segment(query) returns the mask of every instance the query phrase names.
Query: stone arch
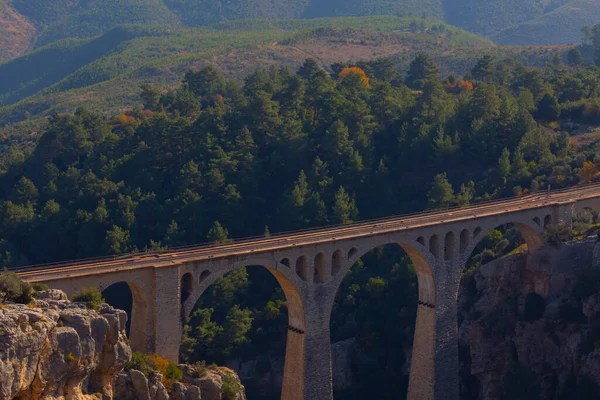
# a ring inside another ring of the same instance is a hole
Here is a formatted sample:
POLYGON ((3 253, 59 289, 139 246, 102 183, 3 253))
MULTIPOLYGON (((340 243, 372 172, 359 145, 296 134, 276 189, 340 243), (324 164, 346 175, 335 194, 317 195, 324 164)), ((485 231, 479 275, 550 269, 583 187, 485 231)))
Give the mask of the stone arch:
POLYGON ((394 244, 399 245, 406 253, 414 265, 418 284, 418 306, 413 345, 413 354, 420 355, 411 359, 409 383, 408 392, 415 398, 434 399, 434 389, 431 380, 435 372, 436 315, 437 290, 432 266, 436 263, 433 255, 426 249, 419 251, 420 244, 416 241, 412 243, 401 240, 385 240, 384 242, 370 241, 370 245, 366 246, 355 253, 354 257, 348 259, 343 268, 334 279, 335 291, 339 290, 341 283, 352 267, 361 257, 378 247, 394 244))
POLYGON ((553 215, 549 214, 545 216, 544 221, 543 228, 545 229, 550 225, 552 224, 552 216, 553 215))
POLYGON ((435 258, 439 258, 440 254, 440 242, 439 237, 436 233, 430 237, 429 244, 429 249, 435 258))
MULTIPOLYGON (((183 305, 185 316, 188 317, 203 293, 219 278, 236 269, 246 266, 261 266, 268 270, 275 278, 283 290, 286 300, 288 315, 288 328, 282 394, 281 399, 302 399, 304 394, 305 346, 305 336, 306 326, 304 304, 300 293, 293 281, 283 273, 286 271, 278 268, 281 264, 267 258, 259 258, 239 261, 222 269, 219 273, 215 271, 206 278, 202 284, 197 286, 193 294, 183 305)), ((297 260, 306 259, 304 255, 297 260)))
POLYGON ((324 283, 327 279, 327 275, 326 271, 327 269, 327 265, 324 253, 320 252, 315 256, 314 261, 314 282, 319 283, 324 283))
POLYGON ((288 267, 289 269, 290 265, 290 259, 288 258, 284 258, 279 262, 282 264, 288 267))
POLYGON ((417 240, 417 242, 423 246, 425 246, 425 241, 424 237, 420 236, 417 240))
POLYGON ((463 254, 471 244, 472 240, 470 232, 468 229, 463 229, 460 234, 460 242, 459 249, 461 254, 463 254))
POLYGON ((332 276, 336 276, 338 273, 342 268, 344 260, 344 253, 340 250, 338 249, 333 253, 332 258, 332 276))
POLYGON ((473 235, 473 239, 474 238, 480 237, 479 236, 482 231, 482 228, 481 227, 477 227, 474 231, 473 235))
POLYGON ((529 223, 514 222, 509 220, 509 221, 499 224, 495 224, 485 227, 485 232, 481 227, 481 232, 473 241, 465 252, 465 260, 468 260, 477 246, 486 236, 490 232, 500 226, 507 225, 512 225, 518 229, 527 245, 528 251, 531 253, 544 244, 543 233, 542 228, 534 224, 533 221, 529 223))
POLYGON ((350 249, 348 253, 348 257, 346 258, 350 259, 354 257, 358 252, 358 249, 354 247, 350 249))
POLYGON ((455 236, 454 232, 451 231, 446 234, 444 242, 444 258, 447 262, 449 260, 453 260, 455 255, 455 236))
POLYGON ((204 270, 200 275, 199 280, 199 284, 201 284, 211 275, 211 271, 209 270, 204 270))
POLYGON ((533 221, 539 226, 541 226, 541 222, 540 218, 536 216, 536 217, 533 218, 533 221))
POLYGON ((180 284, 180 290, 181 288, 180 296, 180 300, 182 304, 190 297, 193 291, 194 287, 194 278, 191 272, 187 272, 181 277, 180 284))
POLYGON ((301 256, 297 258, 296 263, 296 273, 303 281, 307 281, 308 279, 308 264, 306 256, 301 256))
POLYGON ((146 352, 149 350, 148 335, 151 322, 149 319, 149 297, 146 286, 144 283, 135 279, 128 279, 124 276, 122 280, 117 277, 101 282, 98 286, 101 293, 115 284, 124 283, 128 285, 132 298, 131 315, 127 315, 130 322, 130 330, 129 337, 133 351, 140 352, 146 352))

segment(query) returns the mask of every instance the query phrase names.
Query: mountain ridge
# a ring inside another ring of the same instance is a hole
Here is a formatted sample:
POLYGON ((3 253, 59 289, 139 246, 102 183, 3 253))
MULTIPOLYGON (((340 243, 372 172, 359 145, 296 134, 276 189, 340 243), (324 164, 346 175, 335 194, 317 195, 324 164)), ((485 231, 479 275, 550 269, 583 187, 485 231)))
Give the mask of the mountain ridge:
POLYGON ((216 2, 204 0, 57 0, 51 3, 40 0, 0 0, 0 39, 0 60, 5 60, 61 39, 70 38, 85 38, 100 35, 119 25, 126 24, 159 24, 171 27, 199 27, 221 22, 244 19, 285 20, 303 18, 379 15, 398 15, 422 17, 439 20, 494 39, 497 43, 526 45, 545 44, 568 44, 580 41, 580 29, 585 25, 600 23, 600 6, 596 0, 506 0, 474 3, 468 0, 402 0, 395 2, 375 0, 368 3, 364 0, 332 0, 324 4, 315 0, 232 0, 228 2, 216 2))

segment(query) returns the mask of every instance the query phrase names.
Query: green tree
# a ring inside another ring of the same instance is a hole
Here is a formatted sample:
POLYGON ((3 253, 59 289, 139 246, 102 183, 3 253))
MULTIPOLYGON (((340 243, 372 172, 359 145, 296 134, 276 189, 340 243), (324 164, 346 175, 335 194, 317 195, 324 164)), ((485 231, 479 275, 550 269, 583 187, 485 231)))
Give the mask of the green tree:
POLYGON ((506 182, 506 180, 510 175, 511 171, 510 156, 510 151, 506 148, 504 148, 501 156, 498 161, 498 174, 502 182, 506 182))
POLYGON ((582 55, 580 51, 577 47, 573 47, 575 48, 570 49, 567 54, 567 61, 568 65, 573 67, 582 65, 584 61, 582 55))
POLYGON ((161 95, 161 91, 160 89, 148 84, 142 84, 139 86, 141 90, 140 96, 143 102, 143 108, 153 111, 157 111, 160 101, 161 95))
POLYGON ((208 241, 212 243, 226 243, 230 241, 229 234, 228 230, 221 225, 219 221, 214 221, 213 225, 208 232, 207 237, 208 241))
POLYGON ((106 232, 105 242, 108 254, 119 254, 127 252, 129 249, 130 232, 121 228, 117 225, 113 225, 111 229, 106 232))
POLYGON ((332 222, 336 224, 348 224, 352 222, 358 218, 358 210, 355 203, 354 199, 349 196, 346 192, 342 186, 335 195, 334 199, 333 212, 333 218, 332 222))
POLYGON ((455 201, 454 191, 452 187, 447 178, 447 173, 443 173, 435 176, 431 189, 428 194, 428 199, 430 207, 440 207, 442 208, 451 206, 455 201))
POLYGON ((410 65, 406 81, 406 85, 414 89, 422 89, 425 81, 432 79, 438 79, 440 71, 437 65, 424 53, 418 53, 410 65))

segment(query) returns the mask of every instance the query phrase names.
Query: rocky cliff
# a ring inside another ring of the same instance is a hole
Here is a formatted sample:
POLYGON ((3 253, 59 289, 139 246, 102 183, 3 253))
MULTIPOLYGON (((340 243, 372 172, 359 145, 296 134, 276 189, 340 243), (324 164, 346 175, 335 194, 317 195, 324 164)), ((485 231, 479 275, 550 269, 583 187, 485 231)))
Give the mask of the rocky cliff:
POLYGON ((55 290, 38 291, 34 301, 29 304, 0 303, 0 400, 18 399, 22 400, 51 399, 70 400, 98 399, 137 400, 245 400, 244 389, 235 373, 227 368, 179 365, 182 373, 179 380, 165 379, 160 373, 151 371, 144 373, 127 367, 133 357, 125 332, 127 313, 104 304, 96 311, 88 309, 84 303, 71 303, 63 292, 55 290))
POLYGON ((3 304, 0 313, 0 399, 63 399, 68 400, 113 398, 113 378, 130 360, 132 354, 125 335, 126 312, 102 304, 98 312, 89 309, 83 304, 69 302, 63 292, 52 290, 38 292, 37 299, 28 305, 14 304, 3 304))
POLYGON ((481 267, 473 274, 464 278, 459 299, 459 323, 461 370, 461 399, 577 399, 598 398, 600 379, 600 269, 594 267, 598 261, 594 256, 600 249, 595 241, 561 244, 558 248, 548 246, 540 249, 532 255, 520 254, 499 259, 481 267))

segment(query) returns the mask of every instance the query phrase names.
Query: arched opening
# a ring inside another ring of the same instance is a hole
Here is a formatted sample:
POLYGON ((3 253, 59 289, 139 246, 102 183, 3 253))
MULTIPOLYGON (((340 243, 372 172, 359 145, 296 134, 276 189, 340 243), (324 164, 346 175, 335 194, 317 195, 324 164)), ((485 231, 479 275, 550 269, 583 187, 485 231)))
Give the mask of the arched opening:
POLYGON ((126 332, 127 336, 131 341, 132 350, 139 352, 146 352, 146 330, 148 306, 145 291, 133 283, 121 282, 117 282, 105 288, 102 292, 102 296, 107 303, 116 308, 126 311, 127 315, 126 332))
POLYGON ((350 259, 355 255, 358 253, 358 249, 354 248, 351 248, 348 253, 348 259, 350 259))
POLYGON ((181 294, 180 300, 182 305, 188 298, 189 298, 193 291, 194 287, 194 279, 192 274, 190 273, 185 273, 182 277, 180 282, 181 294))
MULTIPOLYGON (((529 250, 535 250, 542 243, 541 238, 535 230, 532 220, 532 226, 521 224, 505 224, 489 231, 483 231, 470 247, 475 243, 475 248, 469 254, 460 284, 457 313, 459 329, 459 354, 461 397, 472 399, 479 398, 481 389, 485 384, 478 375, 472 375, 471 371, 474 364, 470 338, 475 332, 485 337, 486 342, 495 343, 496 338, 515 335, 515 324, 506 322, 518 320, 519 296, 523 286, 519 281, 525 274, 530 258, 529 250)), ((541 278, 535 282, 544 283, 541 278)), ((507 353, 512 354, 510 348, 507 353)))
POLYGON ((417 240, 417 242, 423 246, 425 246, 425 241, 424 237, 419 237, 417 240))
POLYGON ((432 235, 429 241, 429 248, 430 252, 435 256, 433 257, 439 258, 440 252, 440 245, 439 236, 437 235, 432 235))
POLYGON ((461 254, 465 252, 472 242, 470 233, 468 229, 465 229, 461 231, 460 238, 460 250, 461 254))
POLYGON ((314 263, 314 282, 320 283, 324 283, 327 279, 325 255, 322 253, 320 253, 315 256, 314 263))
POLYGON ((332 276, 336 276, 341 269, 343 265, 344 260, 343 259, 343 253, 341 250, 337 250, 333 253, 332 258, 332 276))
POLYGON ((446 235, 445 240, 444 257, 446 261, 455 259, 454 258, 455 250, 455 236, 454 232, 448 232, 446 235))
POLYGON ((372 250, 363 255, 349 270, 343 269, 345 276, 338 289, 330 320, 332 349, 334 398, 354 400, 367 399, 403 398, 410 386, 417 392, 429 383, 425 375, 429 372, 433 373, 435 316, 435 287, 431 270, 426 260, 414 247, 407 245, 388 244, 372 250), (411 358, 411 353, 420 356, 411 358), (410 370, 416 372, 409 377, 410 370))
POLYGON ((111 285, 102 291, 102 296, 107 303, 116 308, 126 311, 128 318, 126 325, 126 332, 128 337, 130 338, 132 309, 133 305, 133 296, 129 286, 126 282, 119 282, 111 285))
POLYGON ((537 225, 541 227, 541 221, 539 217, 534 217, 533 220, 537 225))
POLYGON ((308 279, 308 265, 307 258, 304 256, 300 256, 296 261, 296 273, 302 280, 307 281, 308 279))
POLYGON ((482 232, 482 228, 481 227, 477 227, 474 231, 473 237, 476 238, 478 238, 481 232, 482 232))
POLYGON ((200 284, 204 282, 211 274, 211 271, 209 270, 205 270, 200 274, 199 281, 200 284))
POLYGON ((543 228, 545 229, 550 225, 552 224, 552 215, 548 214, 550 215, 546 215, 546 217, 544 219, 544 224, 543 228))
POLYGON ((304 312, 300 296, 292 283, 274 267, 249 266, 237 268, 217 279, 201 293, 197 293, 189 302, 195 302, 185 323, 179 359, 190 364, 203 361, 208 364, 226 365, 237 372, 245 387, 247 398, 296 398, 303 389, 303 362, 296 356, 304 352, 304 341, 301 332, 305 331, 304 312), (281 374, 284 369, 286 374, 282 381, 281 374))
POLYGON ((290 267, 290 262, 289 258, 284 258, 281 260, 281 264, 286 265, 284 266, 290 267))

